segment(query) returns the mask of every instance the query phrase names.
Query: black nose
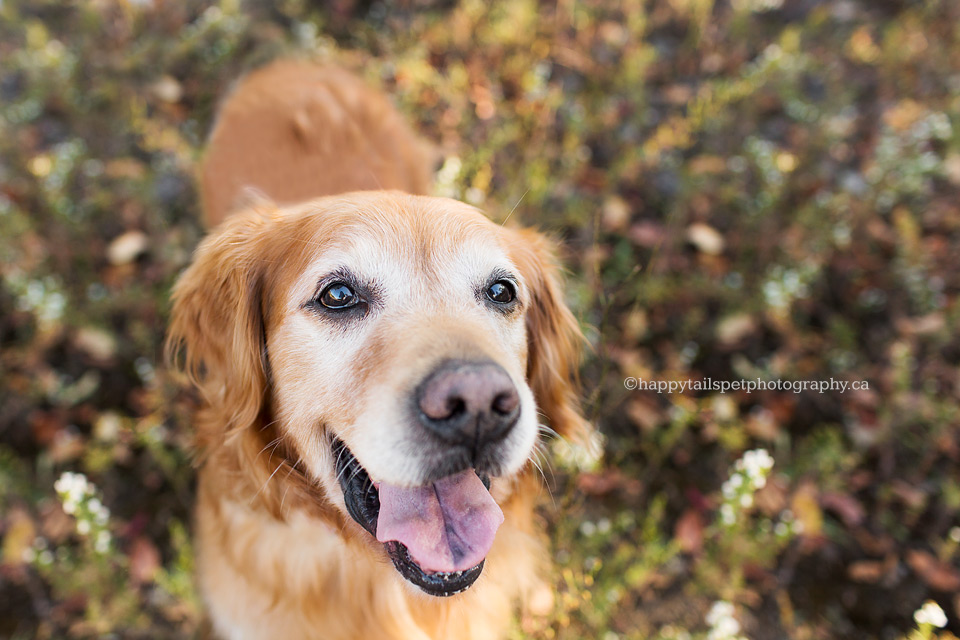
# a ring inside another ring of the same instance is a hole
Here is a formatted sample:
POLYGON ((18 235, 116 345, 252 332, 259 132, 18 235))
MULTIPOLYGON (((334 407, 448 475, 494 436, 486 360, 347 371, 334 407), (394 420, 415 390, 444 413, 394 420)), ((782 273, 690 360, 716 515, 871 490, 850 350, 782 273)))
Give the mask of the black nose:
POLYGON ((515 386, 507 373, 498 365, 492 362, 464 362, 458 361, 443 364, 431 373, 417 390, 416 397, 420 413, 420 421, 427 429, 448 444, 466 446, 476 454, 485 445, 504 438, 516 422, 520 411, 520 400, 515 386))

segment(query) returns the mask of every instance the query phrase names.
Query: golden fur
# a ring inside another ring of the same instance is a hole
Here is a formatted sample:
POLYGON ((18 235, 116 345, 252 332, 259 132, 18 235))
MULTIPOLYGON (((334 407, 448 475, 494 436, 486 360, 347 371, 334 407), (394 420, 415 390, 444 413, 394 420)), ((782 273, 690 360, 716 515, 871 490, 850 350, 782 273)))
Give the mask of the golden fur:
POLYGON ((223 104, 202 166, 201 185, 205 216, 218 227, 205 239, 175 288, 168 346, 201 393, 202 405, 194 419, 200 468, 196 531, 200 583, 216 635, 225 638, 412 639, 503 638, 517 603, 537 584, 546 554, 532 512, 540 487, 529 463, 539 410, 563 437, 585 433, 572 384, 581 338, 575 319, 564 305, 549 242, 535 231, 500 227, 461 202, 418 195, 428 190, 433 154, 382 96, 342 70, 299 61, 281 61, 246 77, 223 104), (501 364, 519 387, 529 421, 504 448, 514 459, 507 474, 494 479, 490 492, 506 514, 479 581, 464 593, 446 599, 427 596, 406 582, 389 563, 382 546, 346 514, 327 440, 332 434, 343 439, 373 475, 413 487, 418 481, 418 459, 398 454, 396 443, 414 437, 392 417, 406 390, 441 358, 481 355, 501 364), (388 295, 375 321, 356 328, 336 326, 303 310, 323 273, 342 261, 378 275, 388 295), (462 292, 475 271, 505 263, 517 273, 524 307, 516 318, 488 312, 462 292), (264 195, 242 195, 243 187, 253 187, 264 195))

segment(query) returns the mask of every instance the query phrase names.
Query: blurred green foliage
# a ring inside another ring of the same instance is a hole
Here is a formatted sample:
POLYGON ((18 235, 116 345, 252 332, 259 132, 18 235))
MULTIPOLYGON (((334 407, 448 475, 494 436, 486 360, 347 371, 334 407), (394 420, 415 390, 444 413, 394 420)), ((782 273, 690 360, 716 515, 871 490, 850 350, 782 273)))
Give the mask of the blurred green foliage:
POLYGON ((243 71, 282 54, 334 59, 383 87, 446 156, 436 192, 477 204, 495 219, 539 226, 562 240, 570 300, 592 344, 582 370, 589 413, 603 435, 601 456, 557 442, 543 461, 551 492, 542 509, 558 568, 553 584, 517 622, 516 638, 720 638, 733 620, 749 638, 869 638, 930 637, 935 628, 912 617, 927 599, 940 603, 952 632, 960 633, 960 421, 960 5, 950 0, 805 0, 365 1, 195 2, 2 0, 0 15, 0 637, 191 637, 202 627, 188 531, 193 480, 189 450, 191 400, 180 395, 159 362, 171 286, 202 234, 192 175, 218 100, 243 71), (658 394, 624 389, 624 376, 661 380, 762 378, 867 380, 868 391, 658 394), (58 501, 53 484, 64 470, 85 473, 109 510, 110 549, 102 553, 58 501), (735 504, 723 494, 744 451, 764 446, 776 461, 763 486, 735 504))

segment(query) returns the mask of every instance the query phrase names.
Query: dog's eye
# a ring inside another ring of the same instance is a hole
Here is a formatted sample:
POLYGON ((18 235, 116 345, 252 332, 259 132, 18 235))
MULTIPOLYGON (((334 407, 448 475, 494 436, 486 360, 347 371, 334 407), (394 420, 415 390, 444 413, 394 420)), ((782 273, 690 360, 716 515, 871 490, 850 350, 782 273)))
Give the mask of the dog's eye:
POLYGON ((327 286, 321 293, 317 300, 324 306, 329 309, 339 310, 349 308, 354 306, 359 302, 359 298, 351 288, 347 284, 340 282, 336 282, 327 286))
POLYGON ((487 297, 493 302, 499 304, 508 304, 512 302, 516 299, 516 293, 514 284, 507 280, 498 280, 489 286, 486 291, 487 297))

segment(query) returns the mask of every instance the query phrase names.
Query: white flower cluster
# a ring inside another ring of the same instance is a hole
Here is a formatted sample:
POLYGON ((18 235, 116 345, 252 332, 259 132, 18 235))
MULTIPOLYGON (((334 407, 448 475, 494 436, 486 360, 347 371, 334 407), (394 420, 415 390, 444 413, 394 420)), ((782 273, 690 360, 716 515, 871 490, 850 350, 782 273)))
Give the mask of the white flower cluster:
POLYGON ((745 472, 750 479, 755 483, 757 488, 762 488, 765 484, 766 476, 772 468, 774 464, 774 460, 765 449, 748 450, 739 461, 735 465, 736 471, 745 472))
POLYGON ((82 473, 64 472, 55 483, 54 487, 61 501, 65 512, 75 517, 77 522, 77 532, 85 537, 90 537, 93 541, 94 550, 98 553, 103 554, 107 553, 110 549, 112 538, 107 526, 111 512, 101 501, 97 495, 96 488, 82 473))
POLYGON ((738 510, 752 507, 754 503, 754 494, 766 485, 767 477, 774 464, 774 460, 765 449, 757 449, 748 451, 736 462, 730 477, 721 487, 723 502, 720 509, 721 519, 724 525, 729 526, 735 524, 738 510))
POLYGON ((914 620, 919 625, 930 625, 937 628, 944 628, 947 624, 948 620, 942 608, 935 601, 929 600, 923 604, 923 606, 914 613, 914 620))
POLYGON ((48 566, 52 564, 54 559, 54 555, 49 548, 49 544, 45 538, 37 536, 32 545, 24 550, 22 556, 22 560, 27 563, 31 563, 36 562, 44 566, 48 566))
POLYGON ((717 601, 712 606, 706 617, 706 621, 710 628, 707 636, 707 640, 742 640, 742 636, 739 635, 741 629, 740 624, 734 616, 735 611, 734 607, 730 602, 722 601, 717 601))
POLYGON ((672 625, 667 625, 659 630, 659 640, 691 640, 692 636, 688 631, 672 625))
POLYGON ((595 523, 591 521, 587 520, 581 523, 580 530, 581 534, 587 537, 591 537, 597 534, 608 534, 612 528, 613 524, 608 518, 601 518, 595 523))
POLYGON ((794 514, 790 509, 786 509, 780 513, 780 521, 774 526, 774 533, 781 538, 803 533, 803 523, 795 518, 794 514))
POLYGON ((602 462, 605 443, 604 437, 598 431, 594 431, 589 437, 577 442, 561 438, 554 438, 550 441, 552 457, 562 468, 581 471, 596 471, 602 462))

